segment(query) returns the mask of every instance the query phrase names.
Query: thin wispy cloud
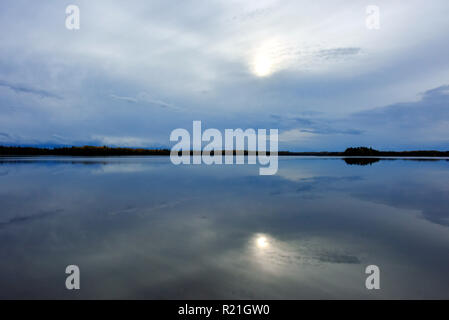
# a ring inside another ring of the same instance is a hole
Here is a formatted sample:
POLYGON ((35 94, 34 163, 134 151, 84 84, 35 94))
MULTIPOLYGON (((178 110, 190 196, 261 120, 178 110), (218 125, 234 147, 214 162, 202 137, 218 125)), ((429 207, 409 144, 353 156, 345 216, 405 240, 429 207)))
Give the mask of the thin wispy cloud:
POLYGON ((97 135, 92 137, 92 141, 96 141, 96 144, 103 145, 113 146, 118 147, 147 147, 151 145, 151 141, 148 140, 150 139, 143 139, 138 137, 116 136, 101 136, 97 135))
POLYGON ((359 54, 361 50, 361 48, 349 47, 345 48, 338 48, 324 49, 320 50, 315 54, 319 57, 325 59, 337 59, 355 55, 359 54))
POLYGON ((13 83, 7 82, 9 81, 0 80, 0 86, 5 87, 19 94, 21 93, 30 94, 36 95, 42 98, 50 98, 61 99, 63 98, 58 95, 45 90, 39 89, 29 86, 21 84, 13 83))
POLYGON ((112 94, 109 96, 114 99, 124 101, 130 103, 139 103, 148 104, 160 107, 162 108, 177 109, 174 105, 164 101, 160 100, 154 99, 148 94, 144 92, 142 92, 137 95, 137 97, 120 96, 112 94))
POLYGON ((121 96, 116 96, 118 95, 111 94, 110 97, 114 99, 124 101, 130 103, 136 103, 139 101, 136 99, 131 97, 121 96))

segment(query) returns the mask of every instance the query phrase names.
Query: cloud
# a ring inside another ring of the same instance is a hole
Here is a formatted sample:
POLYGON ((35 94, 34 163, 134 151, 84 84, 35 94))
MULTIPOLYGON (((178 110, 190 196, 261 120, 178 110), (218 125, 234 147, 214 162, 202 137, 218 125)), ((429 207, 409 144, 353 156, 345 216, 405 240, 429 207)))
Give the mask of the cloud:
POLYGON ((3 138, 11 139, 11 136, 9 134, 2 132, 0 132, 0 137, 5 137, 3 138))
POLYGON ((350 120, 362 122, 367 125, 385 125, 390 124, 394 125, 398 128, 411 127, 417 129, 423 129, 429 126, 435 126, 439 123, 449 121, 449 85, 443 85, 424 92, 420 100, 410 102, 398 103, 382 107, 360 112, 354 114, 349 117, 350 120))
POLYGON ((355 55, 359 54, 361 50, 361 48, 353 47, 347 47, 345 48, 339 48, 323 49, 316 52, 316 55, 321 58, 326 59, 337 59, 355 55))
POLYGON ((113 136, 104 136, 96 135, 92 137, 92 139, 96 144, 103 145, 119 147, 148 147, 152 143, 147 139, 136 137, 113 136))
POLYGON ((332 134, 336 134, 355 135, 359 135, 363 133, 363 131, 362 130, 352 129, 338 129, 326 127, 322 127, 324 128, 306 129, 301 129, 302 132, 306 132, 316 134, 325 134, 327 135, 332 134))
POLYGON ((42 211, 31 215, 14 217, 9 220, 4 222, 0 222, 0 228, 7 227, 11 225, 13 225, 21 223, 29 223, 27 222, 43 219, 60 213, 64 211, 63 209, 55 209, 57 210, 47 211, 42 211))
POLYGON ((447 172, 444 170, 439 173, 437 180, 433 174, 429 174, 433 170, 429 170, 426 175, 413 177, 406 182, 402 179, 389 179, 389 188, 384 188, 385 184, 384 181, 374 180, 370 181, 370 185, 364 188, 360 188, 352 194, 359 198, 379 203, 383 203, 393 207, 409 209, 415 211, 420 211, 423 218, 431 222, 444 226, 449 227, 449 212, 447 209, 449 206, 449 190, 445 187, 444 178, 447 172))
MULTIPOLYGON (((78 0, 81 10, 81 30, 69 32, 60 21, 66 5, 47 0, 25 5, 25 0, 5 1, 0 4, 0 29, 9 31, 2 35, 0 43, 0 111, 0 129, 17 138, 17 143, 32 142, 38 143, 56 140, 51 135, 55 132, 71 141, 87 142, 94 136, 134 137, 144 140, 148 137, 167 146, 171 130, 178 127, 190 128, 193 120, 201 120, 209 126, 217 128, 279 128, 289 142, 279 146, 284 149, 310 150, 343 149, 349 144, 430 146, 449 147, 446 116, 439 106, 439 116, 401 112, 400 118, 395 118, 392 111, 372 111, 374 107, 396 105, 401 101, 415 101, 417 93, 449 82, 449 44, 446 40, 449 21, 446 14, 449 3, 444 0, 435 0, 432 6, 413 0, 410 6, 380 0, 378 6, 388 8, 388 19, 384 19, 380 30, 369 32, 364 25, 365 3, 348 4, 343 1, 329 2, 318 0, 320 5, 292 1, 282 2, 271 0, 260 2, 251 1, 240 4, 230 1, 215 1, 199 6, 187 0, 174 7, 161 0, 148 1, 134 0, 132 7, 120 2, 78 0), (274 71, 261 79, 252 72, 256 58, 261 55, 267 58, 266 62, 274 71), (303 139, 300 144, 293 138, 294 134, 303 139), (282 120, 273 118, 270 114, 282 115, 282 120), (407 23, 419 19, 419 24, 407 23)), ((433 105, 445 97, 429 91, 418 97, 433 105)))
POLYGON ((363 133, 363 131, 358 129, 354 129, 338 128, 338 122, 335 122, 330 119, 317 117, 291 116, 271 115, 272 118, 277 120, 282 127, 289 129, 283 133, 282 138, 286 141, 292 141, 296 139, 302 139, 316 135, 333 135, 337 134, 348 135, 359 135, 363 133))
POLYGON ((164 108, 175 108, 177 109, 173 104, 166 102, 162 100, 154 99, 152 96, 145 92, 141 92, 138 96, 140 101, 158 106, 164 108))
POLYGON ((304 140, 309 139, 313 136, 313 134, 309 132, 305 132, 299 129, 290 129, 292 130, 282 131, 279 135, 279 141, 282 142, 300 142, 304 140))
POLYGON ((341 254, 333 252, 322 252, 318 254, 317 253, 316 259, 322 262, 344 264, 359 264, 361 263, 360 259, 356 256, 350 255, 341 254))
POLYGON ((153 99, 148 93, 142 92, 137 95, 137 97, 120 96, 112 94, 109 96, 114 99, 124 101, 130 103, 141 103, 154 105, 163 108, 179 109, 174 106, 174 105, 167 102, 161 100, 153 99))
POLYGON ((247 22, 248 20, 264 18, 268 16, 274 8, 260 8, 258 9, 257 9, 246 12, 233 16, 230 20, 230 22, 247 22))
POLYGON ((315 145, 320 144, 325 135, 328 142, 329 147, 325 148, 334 150, 343 149, 351 145, 367 145, 382 149, 440 149, 447 150, 449 146, 449 85, 442 85, 419 94, 418 101, 402 102, 354 113, 339 117, 334 117, 324 114, 320 114, 308 116, 284 115, 275 114, 269 115, 281 129, 280 140, 299 146, 315 145))
POLYGON ((307 126, 307 127, 315 125, 315 122, 310 119, 305 118, 301 117, 296 117, 291 120, 293 120, 297 123, 302 126, 307 126))
POLYGON ((119 96, 112 94, 109 96, 114 99, 119 100, 125 101, 131 103, 137 103, 138 101, 137 99, 130 97, 123 96, 119 96))
POLYGON ((14 84, 7 81, 1 80, 0 81, 0 86, 2 86, 10 89, 17 93, 24 93, 36 95, 42 98, 49 98, 62 99, 61 97, 48 91, 43 90, 34 88, 26 85, 18 84, 14 84))
POLYGON ((422 95, 423 97, 423 99, 429 99, 434 100, 441 97, 444 99, 449 95, 449 85, 443 85, 436 88, 425 91, 422 95))

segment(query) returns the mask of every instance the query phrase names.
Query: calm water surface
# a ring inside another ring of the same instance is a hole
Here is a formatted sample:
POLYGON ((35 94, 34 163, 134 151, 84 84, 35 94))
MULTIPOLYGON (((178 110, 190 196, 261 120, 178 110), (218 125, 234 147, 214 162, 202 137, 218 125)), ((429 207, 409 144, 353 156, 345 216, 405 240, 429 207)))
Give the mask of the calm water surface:
POLYGON ((214 298, 237 299, 360 298, 367 299, 390 298, 449 298, 449 161, 383 160, 366 166, 350 165, 338 158, 311 158, 285 157, 280 159, 278 175, 260 177, 256 165, 222 166, 173 166, 168 157, 88 158, 46 158, 0 158, 0 298, 98 298, 179 299, 214 298), (81 290, 65 290, 65 267, 71 264, 79 265, 81 272, 81 290), (379 266, 381 273, 381 290, 365 289, 365 267, 371 264, 379 266))

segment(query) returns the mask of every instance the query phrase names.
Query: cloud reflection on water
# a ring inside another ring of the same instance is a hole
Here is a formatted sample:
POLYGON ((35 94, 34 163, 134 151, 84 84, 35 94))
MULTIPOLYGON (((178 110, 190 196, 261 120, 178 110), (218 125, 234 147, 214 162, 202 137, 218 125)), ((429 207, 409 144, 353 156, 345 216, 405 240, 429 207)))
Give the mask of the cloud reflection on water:
POLYGON ((95 166, 52 160, 47 161, 3 163, 3 168, 11 173, 0 177, 1 222, 20 221, 0 227, 0 260, 9 262, 0 265, 0 297, 73 297, 59 284, 61 273, 67 264, 79 264, 85 284, 81 296, 87 298, 346 298, 373 298, 364 288, 364 265, 375 262, 385 271, 383 289, 376 297, 448 297, 447 287, 443 285, 447 279, 449 236, 447 227, 416 215, 423 207, 444 208, 448 207, 447 163, 383 162, 363 167, 348 166, 339 159, 281 159, 280 167, 291 171, 306 172, 308 177, 290 180, 280 176, 260 177, 252 166, 192 167, 173 167, 167 158, 117 159, 102 159, 95 166), (106 174, 95 174, 98 166, 115 168, 106 174), (396 204, 407 202, 408 196, 421 195, 404 207, 396 204), (421 288, 419 292, 410 288, 412 279, 421 288), (37 215, 23 220, 25 212, 37 215), (39 215, 40 212, 54 212, 58 214, 39 215), (43 282, 46 287, 45 293, 41 290, 43 282))

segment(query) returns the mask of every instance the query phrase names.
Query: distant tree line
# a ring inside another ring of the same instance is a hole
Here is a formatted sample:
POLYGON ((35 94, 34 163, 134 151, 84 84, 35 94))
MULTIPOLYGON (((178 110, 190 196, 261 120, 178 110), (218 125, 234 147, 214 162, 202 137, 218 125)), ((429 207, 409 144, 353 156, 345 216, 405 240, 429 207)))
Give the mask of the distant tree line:
POLYGON ((43 156, 47 155, 62 156, 135 156, 158 155, 170 155, 170 150, 166 149, 154 149, 132 148, 113 148, 105 146, 99 147, 95 146, 71 147, 45 148, 6 146, 0 146, 0 155, 21 156, 43 156))
MULTIPOLYGON (((153 156, 157 155, 162 156, 170 155, 170 149, 155 149, 133 148, 118 148, 103 146, 62 147, 50 148, 25 147, 17 146, 0 146, 0 156, 92 156, 153 156)), ((279 151, 277 155, 284 156, 329 156, 352 157, 386 157, 390 156, 397 157, 449 157, 449 151, 422 150, 414 151, 380 151, 367 147, 351 147, 342 152, 299 152, 279 151)), ((225 152, 231 152, 235 155, 239 152, 245 155, 252 154, 257 155, 258 152, 239 151, 234 150, 225 152)), ((224 154, 224 151, 213 151, 212 154, 224 154)), ((199 153, 200 152, 187 151, 190 155, 199 153)))

